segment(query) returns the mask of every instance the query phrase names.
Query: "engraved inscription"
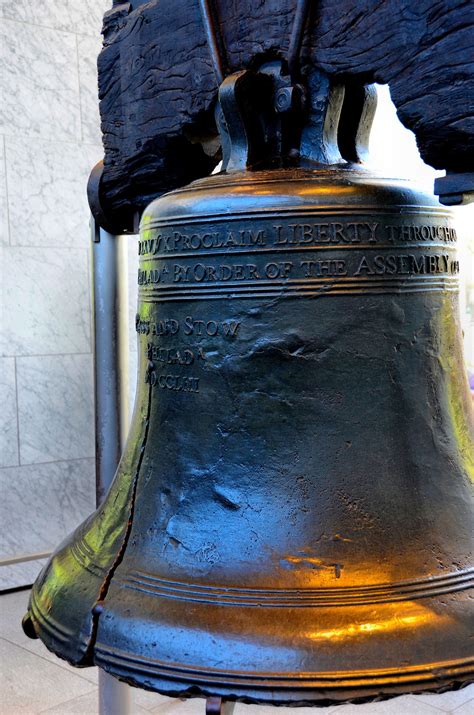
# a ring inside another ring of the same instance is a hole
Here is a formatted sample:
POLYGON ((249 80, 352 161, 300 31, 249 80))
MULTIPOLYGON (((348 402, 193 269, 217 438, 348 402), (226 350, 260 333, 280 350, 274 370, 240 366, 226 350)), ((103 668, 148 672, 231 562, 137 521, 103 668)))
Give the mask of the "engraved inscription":
POLYGON ((206 359, 203 349, 199 346, 185 346, 170 348, 148 342, 146 349, 148 361, 148 368, 145 374, 145 383, 160 389, 188 393, 195 393, 199 392, 200 377, 179 374, 168 372, 169 366, 175 366, 185 370, 197 366, 206 359))
MULTIPOLYGON (((459 272, 459 264, 449 254, 429 253, 403 253, 367 254, 363 253, 345 258, 245 263, 216 262, 212 265, 201 263, 172 263, 156 269, 139 269, 138 282, 140 286, 152 286, 186 284, 244 283, 267 282, 272 281, 281 282, 305 279, 321 279, 335 277, 362 277, 386 275, 401 276, 437 275, 446 274, 453 275, 459 272)), ((212 328, 217 335, 219 327, 212 328)))
MULTIPOLYGON (((453 250, 456 239, 456 230, 449 226, 446 214, 440 212, 398 215, 395 210, 355 220, 350 212, 330 216, 321 214, 287 218, 235 216, 201 221, 190 220, 177 226, 157 223, 143 230, 139 245, 140 263, 138 278, 141 299, 146 302, 163 301, 209 300, 223 296, 249 298, 256 295, 271 297, 278 293, 290 297, 301 295, 346 294, 350 292, 409 292, 446 290, 455 291, 458 287, 455 278, 460 269, 453 250)), ((222 334, 212 322, 206 328, 196 326, 207 335, 222 334)))
POLYGON ((205 361, 205 354, 200 346, 196 349, 184 348, 168 348, 155 345, 149 343, 147 347, 147 353, 149 361, 158 362, 167 365, 191 366, 196 362, 200 360, 205 361))
POLYGON ((174 336, 181 332, 187 336, 194 335, 198 337, 207 336, 211 337, 222 336, 228 338, 235 338, 240 327, 240 321, 230 319, 225 321, 213 320, 207 320, 193 316, 186 316, 181 322, 175 319, 169 318, 158 320, 145 320, 137 313, 135 321, 136 330, 138 334, 164 337, 169 336, 174 336))
POLYGON ((444 255, 432 254, 428 255, 398 254, 395 255, 390 254, 386 255, 362 256, 358 267, 354 275, 400 275, 441 274, 449 272, 453 274, 459 272, 459 265, 457 261, 451 261, 449 255, 444 255))
POLYGON ((330 223, 292 224, 285 225, 276 225, 273 227, 276 232, 276 236, 275 245, 290 244, 288 245, 301 244, 346 244, 366 242, 373 243, 377 242, 376 231, 380 225, 377 223, 359 223, 353 222, 344 224, 339 222, 334 222, 330 223))
POLYGON ((326 276, 347 276, 347 268, 345 260, 319 260, 317 261, 301 261, 300 265, 303 269, 305 278, 317 277, 318 278, 326 276))
POLYGON ((158 232, 153 238, 139 240, 139 255, 150 255, 187 250, 198 250, 202 249, 262 246, 266 245, 266 229, 254 229, 250 228, 222 233, 217 231, 189 234, 178 231, 173 231, 167 234, 158 232))
POLYGON ((457 237, 455 229, 449 226, 443 225, 436 226, 430 225, 393 225, 387 224, 385 228, 388 240, 393 243, 440 241, 446 243, 456 243, 457 237))
POLYGON ((138 243, 139 256, 163 256, 182 253, 224 251, 237 252, 248 249, 256 250, 274 247, 278 249, 318 246, 348 246, 360 244, 392 244, 416 242, 425 243, 433 242, 451 244, 457 242, 456 230, 445 223, 436 225, 432 223, 420 225, 408 222, 401 225, 376 221, 330 221, 322 222, 274 223, 260 220, 245 228, 239 229, 220 228, 218 221, 209 225, 209 230, 196 231, 192 228, 145 229, 138 243))
POLYGON ((199 393, 199 378, 195 377, 191 377, 172 374, 159 374, 154 370, 148 370, 145 375, 145 383, 149 384, 153 387, 157 387, 164 390, 171 390, 176 392, 193 393, 199 393))
POLYGON ((221 321, 209 320, 205 321, 200 319, 196 319, 191 316, 185 317, 183 330, 186 335, 195 335, 200 336, 205 334, 211 337, 222 335, 225 337, 235 337, 240 326, 240 322, 232 320, 226 321, 221 321))
POLYGON ((154 321, 150 320, 143 320, 138 313, 135 320, 135 325, 137 333, 144 335, 163 336, 170 335, 174 335, 180 330, 180 325, 178 321, 174 319, 166 319, 154 321))

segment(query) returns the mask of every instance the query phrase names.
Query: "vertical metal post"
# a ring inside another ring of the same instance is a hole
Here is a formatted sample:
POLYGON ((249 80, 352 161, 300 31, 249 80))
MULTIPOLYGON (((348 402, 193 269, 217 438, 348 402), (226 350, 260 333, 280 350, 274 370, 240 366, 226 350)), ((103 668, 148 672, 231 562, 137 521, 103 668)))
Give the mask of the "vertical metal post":
POLYGON ((101 669, 99 669, 99 715, 131 715, 132 711, 132 688, 126 684, 121 682, 101 669))
MULTIPOLYGON (((127 240, 125 236, 115 236, 106 232, 91 217, 92 249, 92 272, 95 412, 96 460, 96 494, 97 504, 101 503, 112 481, 122 453, 128 429, 128 307, 127 240)), ((99 715, 130 715, 132 705, 131 688, 99 669, 99 715)))

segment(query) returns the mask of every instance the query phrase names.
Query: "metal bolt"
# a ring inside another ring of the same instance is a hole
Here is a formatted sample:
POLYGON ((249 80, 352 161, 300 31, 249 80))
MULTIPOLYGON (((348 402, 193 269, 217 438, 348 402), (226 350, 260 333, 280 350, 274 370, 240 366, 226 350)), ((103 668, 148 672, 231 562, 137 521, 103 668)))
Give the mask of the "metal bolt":
POLYGON ((305 95, 303 87, 298 84, 295 85, 281 88, 276 92, 274 105, 276 112, 281 113, 292 111, 300 111, 303 109, 305 101, 305 95))
POLYGON ((278 90, 275 97, 275 110, 279 113, 283 113, 288 111, 292 109, 294 97, 294 87, 285 87, 278 90))

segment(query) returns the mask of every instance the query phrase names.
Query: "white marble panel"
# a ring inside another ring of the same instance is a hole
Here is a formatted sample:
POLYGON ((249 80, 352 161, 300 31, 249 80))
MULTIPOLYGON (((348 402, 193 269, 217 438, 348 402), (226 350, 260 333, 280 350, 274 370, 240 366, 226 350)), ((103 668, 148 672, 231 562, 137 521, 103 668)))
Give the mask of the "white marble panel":
MULTIPOLYGON (((155 692, 140 690, 133 688, 132 696, 133 698, 133 703, 143 708, 148 712, 159 712, 163 715, 173 712, 182 701, 176 698, 167 697, 155 692)), ((203 711, 199 714, 203 715, 203 711)))
MULTIPOLYGON (((77 35, 80 90, 81 117, 82 129, 82 138, 84 142, 100 145, 102 140, 100 128, 99 101, 98 96, 97 61, 98 55, 101 49, 101 39, 99 35, 93 37, 77 35)), ((103 157, 99 156, 97 160, 103 157)))
POLYGON ((9 245, 9 239, 8 208, 7 197, 6 169, 5 154, 5 150, 4 137, 0 135, 0 245, 9 245))
POLYGON ((423 702, 451 713, 452 711, 457 715, 462 715, 460 708, 470 702, 472 710, 468 711, 471 715, 474 713, 474 683, 461 689, 441 694, 431 694, 427 693, 418 695, 411 697, 418 703, 423 702))
MULTIPOLYGON (((99 695, 97 691, 60 704, 53 708, 42 711, 40 715, 92 715, 98 712, 99 695)), ((150 712, 140 707, 132 698, 132 715, 146 715, 150 712)))
POLYGON ((17 466, 19 462, 18 447, 17 414, 15 363, 14 358, 0 358, 0 463, 0 467, 17 466))
POLYGON ((5 715, 35 715, 64 701, 65 697, 74 698, 95 690, 96 686, 81 676, 79 671, 73 674, 62 668, 59 659, 57 664, 44 660, 22 648, 0 639, 0 661, 2 665, 0 672, 1 712, 5 715))
MULTIPOLYGON (((2 69, 2 80, 0 84, 0 133, 66 141, 81 140, 80 106, 76 35, 2 19, 0 25, 0 65, 2 69)), ((16 8, 16 2, 7 4, 16 8)), ((48 4, 35 2, 37 6, 48 4)))
POLYGON ((8 589, 19 588, 31 585, 35 580, 42 568, 46 564, 46 560, 39 559, 8 565, 2 565, 0 562, 0 592, 8 589))
POLYGON ((11 244, 19 246, 58 247, 72 246, 88 248, 90 239, 89 220, 90 214, 86 191, 88 178, 93 165, 104 155, 101 146, 92 146, 75 143, 60 143, 16 137, 6 137, 7 178, 9 187, 8 202, 11 232, 11 244))
POLYGON ((61 355, 21 358, 17 359, 18 408, 19 420, 20 464, 34 464, 59 460, 81 459, 94 456, 93 386, 92 371, 92 355, 61 355))
MULTIPOLYGON (((235 707, 235 715, 269 715, 274 712, 275 706, 262 706, 248 705, 240 703, 237 703, 235 707)), ((332 705, 327 707, 317 708, 306 707, 298 708, 285 708, 285 715, 328 715, 333 712, 334 708, 332 705)), ((199 715, 197 709, 192 710, 193 706, 189 706, 185 703, 185 707, 180 709, 172 715, 199 715)), ((156 712, 160 711, 152 711, 156 712)))
MULTIPOLYGON (((182 699, 184 700, 163 697, 158 695, 156 704, 148 709, 155 715, 202 715, 204 707, 204 701, 198 698, 182 699)), ((245 705, 241 703, 236 703, 235 710, 236 715, 275 715, 275 706, 267 706, 245 705)), ((336 715, 338 708, 331 707, 313 708, 308 707, 298 708, 285 708, 284 715, 329 715, 329 713, 336 715)), ((359 715, 364 715, 364 706, 358 706, 363 709, 359 715)), ((400 711, 400 714, 407 715, 406 711, 400 711)))
POLYGON ((112 7, 112 0, 13 0, 4 3, 2 16, 9 19, 43 26, 55 29, 93 35, 100 35, 103 14, 112 7))
POLYGON ((471 699, 471 700, 465 703, 454 711, 452 711, 453 715, 473 715, 474 711, 474 699, 471 699))
POLYGON ((91 351, 90 330, 90 301, 87 256, 87 249, 70 249, 1 247, 2 283, 1 306, 3 310, 2 328, 0 332, 0 353, 5 356, 20 355, 39 355, 55 353, 86 353, 91 351))
POLYGON ((0 566, 3 559, 30 554, 38 554, 53 551, 69 533, 95 509, 95 472, 94 459, 75 460, 0 469, 0 492, 2 496, 0 503, 0 521, 2 525, 2 532, 0 538, 0 566))
MULTIPOLYGON (((425 703, 418 702, 411 696, 400 696, 385 701, 362 704, 347 704, 333 707, 329 709, 330 715, 440 715, 443 711, 441 706, 434 707, 425 703)), ((441 704, 443 695, 438 695, 441 704)), ((266 708, 267 712, 261 715, 268 715, 268 708, 266 708)), ((243 715, 240 711, 237 715, 243 715)))

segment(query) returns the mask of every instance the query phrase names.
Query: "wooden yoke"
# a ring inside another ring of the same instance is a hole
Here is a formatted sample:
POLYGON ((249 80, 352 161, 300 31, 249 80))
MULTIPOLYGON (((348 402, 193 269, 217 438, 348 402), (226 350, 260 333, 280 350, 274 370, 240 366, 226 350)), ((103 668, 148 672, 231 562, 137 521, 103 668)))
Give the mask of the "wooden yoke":
MULTIPOLYGON (((221 158, 214 113, 218 87, 199 0, 133 0, 129 2, 116 2, 104 18, 104 46, 98 60, 100 100, 105 158, 100 180, 100 204, 103 213, 114 218, 116 230, 133 230, 132 219, 153 197, 210 173, 221 158)), ((390 0, 373 4, 361 0, 319 0, 311 5, 301 55, 301 72, 308 80, 313 72, 324 72, 331 80, 345 85, 347 96, 356 96, 364 84, 388 82, 401 122, 415 133, 422 158, 433 167, 446 170, 449 176, 439 184, 438 193, 461 194, 469 189, 474 160, 474 55, 472 25, 474 18, 474 5, 468 0, 390 0), (443 181, 450 183, 445 192, 443 181)), ((264 4, 248 0, 213 0, 215 19, 224 48, 228 73, 255 68, 267 61, 286 58, 298 0, 265 0, 264 4)))

